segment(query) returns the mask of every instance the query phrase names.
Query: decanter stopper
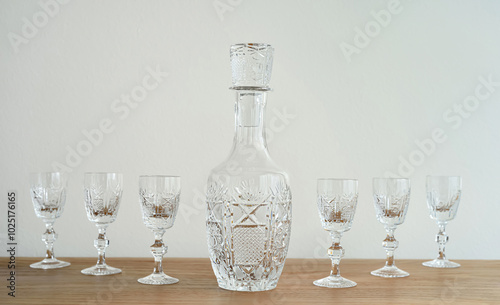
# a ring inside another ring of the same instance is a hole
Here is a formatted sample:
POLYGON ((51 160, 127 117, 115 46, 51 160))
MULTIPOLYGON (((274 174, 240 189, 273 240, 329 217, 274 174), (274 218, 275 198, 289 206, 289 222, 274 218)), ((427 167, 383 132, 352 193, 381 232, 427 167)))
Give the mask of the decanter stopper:
POLYGON ((262 43, 244 43, 240 44, 231 45, 230 52, 230 57, 232 72, 232 85, 231 89, 248 89, 265 91, 270 90, 269 83, 271 76, 274 49, 271 45, 262 43))

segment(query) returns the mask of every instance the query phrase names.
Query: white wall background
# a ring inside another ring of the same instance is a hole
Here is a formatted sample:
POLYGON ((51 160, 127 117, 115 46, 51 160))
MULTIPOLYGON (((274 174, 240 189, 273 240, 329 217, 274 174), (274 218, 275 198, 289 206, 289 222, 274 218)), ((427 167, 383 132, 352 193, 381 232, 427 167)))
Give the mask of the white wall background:
POLYGON ((50 171, 54 162, 65 164, 69 148, 74 149, 86 139, 82 132, 97 128, 102 119, 111 119, 114 129, 72 168, 65 212, 54 226, 60 235, 55 247, 57 256, 97 256, 93 243, 97 230, 87 219, 83 206, 82 183, 85 171, 117 171, 125 174, 124 194, 118 219, 109 229, 108 256, 150 256, 151 233, 142 224, 137 194, 138 174, 174 174, 183 176, 182 208, 174 227, 165 234, 170 257, 207 257, 202 193, 209 170, 228 156, 233 134, 233 94, 230 90, 229 45, 240 42, 270 42, 276 49, 267 120, 276 116, 276 111, 285 111, 295 115, 268 145, 272 156, 290 175, 293 194, 293 226, 289 257, 325 257, 330 237, 321 228, 316 209, 316 177, 358 177, 360 188, 359 204, 353 227, 343 238, 347 258, 385 258, 381 245, 384 229, 376 220, 371 196, 371 177, 397 172, 402 159, 413 158, 414 168, 400 173, 412 179, 412 197, 406 221, 395 233, 400 243, 396 258, 433 258, 438 250, 433 238, 438 228, 427 215, 424 183, 426 174, 463 176, 463 196, 458 215, 449 226, 448 257, 459 259, 500 259, 498 237, 500 150, 500 83, 479 90, 482 100, 475 104, 473 97, 481 77, 500 82, 500 3, 496 1, 400 1, 397 14, 348 61, 341 51, 342 42, 354 45, 355 28, 377 30, 372 13, 387 9, 390 1, 228 1, 73 1, 52 7, 53 15, 45 20, 41 4, 53 1, 0 1, 0 6, 0 173, 0 230, 5 243, 7 190, 18 190, 18 256, 43 256, 45 247, 40 239, 44 225, 35 216, 29 196, 28 173, 36 171, 50 171), (170 74, 127 115, 112 110, 113 101, 130 94, 142 81, 150 66, 170 74), (427 140, 436 128, 442 129, 447 139, 422 159, 415 141, 427 140), (460 124, 453 109, 467 103, 460 124), (30 32, 26 24, 36 18, 36 32, 30 32), (214 4, 227 11, 218 13, 214 4))

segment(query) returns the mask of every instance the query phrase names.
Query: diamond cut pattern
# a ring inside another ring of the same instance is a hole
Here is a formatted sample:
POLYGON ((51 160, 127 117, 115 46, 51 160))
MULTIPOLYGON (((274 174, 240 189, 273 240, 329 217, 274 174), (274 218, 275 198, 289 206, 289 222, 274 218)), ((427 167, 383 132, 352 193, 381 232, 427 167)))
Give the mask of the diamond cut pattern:
POLYGON ((344 194, 336 196, 329 195, 327 194, 323 194, 318 197, 318 208, 321 220, 324 228, 326 229, 331 227, 333 224, 344 225, 348 228, 352 222, 354 215, 356 207, 357 199, 358 197, 356 193, 352 193, 350 194, 344 194))
POLYGON ((219 181, 210 180, 207 191, 207 235, 210 255, 214 271, 221 287, 237 290, 238 287, 251 287, 255 290, 266 290, 267 285, 275 285, 281 273, 287 253, 291 226, 291 196, 289 188, 285 181, 279 180, 268 188, 264 188, 257 182, 250 180, 242 181, 229 188, 223 187, 219 181))
POLYGON ((233 86, 267 87, 269 84, 271 76, 274 50, 271 46, 263 44, 240 44, 238 45, 232 45, 230 52, 230 58, 232 70, 232 80, 233 86))
POLYGON ((260 263, 264 258, 263 256, 265 248, 265 227, 242 226, 238 226, 233 229, 233 248, 235 251, 235 255, 234 260, 236 265, 255 265, 260 263))

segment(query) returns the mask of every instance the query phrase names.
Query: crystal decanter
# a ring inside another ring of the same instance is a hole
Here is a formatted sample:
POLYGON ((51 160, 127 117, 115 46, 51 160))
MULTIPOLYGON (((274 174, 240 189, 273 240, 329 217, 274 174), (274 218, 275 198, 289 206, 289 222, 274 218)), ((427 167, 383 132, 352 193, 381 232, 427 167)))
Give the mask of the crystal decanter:
POLYGON ((284 266, 290 237, 292 209, 290 192, 287 174, 278 168, 270 157, 267 148, 264 123, 264 113, 269 82, 271 75, 273 56, 273 49, 269 44, 248 43, 232 45, 230 49, 230 58, 232 69, 232 89, 236 93, 235 116, 235 132, 233 148, 229 156, 225 161, 210 172, 207 189, 207 206, 206 225, 210 258, 219 287, 230 290, 243 291, 263 291, 275 288, 284 266))

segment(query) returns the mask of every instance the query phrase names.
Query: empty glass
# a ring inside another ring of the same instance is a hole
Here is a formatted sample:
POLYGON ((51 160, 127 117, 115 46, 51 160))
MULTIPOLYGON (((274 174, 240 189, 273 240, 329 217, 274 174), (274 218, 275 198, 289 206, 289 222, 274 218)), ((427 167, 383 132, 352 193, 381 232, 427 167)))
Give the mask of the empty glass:
POLYGON ((270 156, 266 139, 265 112, 271 75, 274 49, 271 45, 260 43, 243 43, 230 46, 230 58, 232 70, 232 88, 235 92, 235 130, 232 151, 225 161, 214 168, 209 174, 206 195, 206 229, 209 254, 213 270, 220 288, 235 291, 268 291, 276 287, 284 267, 290 240, 292 216, 292 196, 287 174, 278 168, 270 156))
POLYGON ((423 263, 424 266, 438 268, 455 268, 460 267, 460 264, 448 260, 445 256, 445 245, 449 238, 445 231, 446 224, 450 221, 454 219, 457 212, 461 196, 461 191, 462 187, 461 182, 461 177, 433 176, 428 176, 426 181, 427 195, 427 203, 430 215, 430 217, 436 221, 439 227, 439 231, 435 238, 439 246, 439 253, 436 259, 423 263))
POLYGON ((398 225, 404 222, 410 198, 410 179, 385 178, 373 178, 373 194, 377 220, 384 225, 387 235, 382 244, 387 254, 386 265, 382 268, 371 272, 372 275, 389 278, 398 277, 404 277, 409 276, 409 273, 397 268, 394 262, 394 252, 398 246, 398 242, 394 237, 394 232, 398 225))
POLYGON ((344 256, 345 250, 341 247, 340 242, 343 233, 350 230, 355 212, 357 203, 358 193, 358 180, 336 179, 328 179, 318 179, 317 192, 318 195, 317 202, 319 213, 323 228, 330 233, 333 242, 332 246, 328 249, 328 254, 332 260, 332 264, 330 276, 314 281, 314 285, 331 288, 344 288, 353 287, 357 285, 356 283, 340 276, 340 271, 339 266, 341 258, 344 256))
POLYGON ((109 225, 116 220, 117 215, 122 194, 123 179, 122 174, 114 173, 85 173, 84 178, 84 186, 85 206, 88 219, 96 225, 99 233, 98 238, 94 241, 94 245, 98 251, 98 257, 97 264, 92 267, 80 271, 84 274, 89 275, 108 275, 121 273, 120 269, 108 266, 105 261, 105 251, 109 244, 109 240, 106 237, 106 230, 109 225))
POLYGON ((163 242, 163 236, 166 230, 173 226, 178 209, 181 189, 180 177, 172 176, 139 176, 139 189, 140 201, 143 219, 144 224, 154 233, 155 241, 151 247, 151 251, 154 257, 155 265, 153 273, 149 276, 138 279, 138 283, 156 285, 173 284, 178 282, 179 280, 164 274, 162 266, 162 260, 163 256, 167 251, 167 247, 163 242))
POLYGON ((50 172, 46 173, 35 173, 30 175, 30 186, 31 196, 36 216, 44 221, 46 228, 46 232, 41 236, 46 245, 46 257, 41 261, 30 265, 31 268, 46 269, 51 269, 65 267, 70 265, 70 263, 56 259, 54 253, 53 245, 58 236, 53 227, 55 220, 60 217, 63 211, 66 199, 67 176, 63 173, 55 172, 50 172))

